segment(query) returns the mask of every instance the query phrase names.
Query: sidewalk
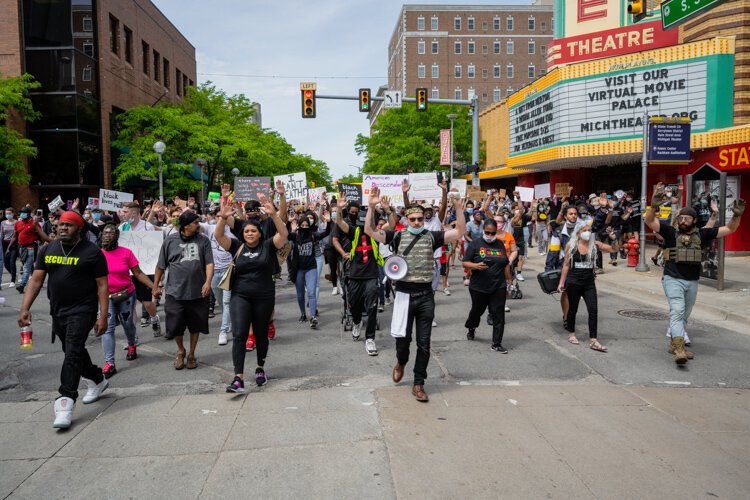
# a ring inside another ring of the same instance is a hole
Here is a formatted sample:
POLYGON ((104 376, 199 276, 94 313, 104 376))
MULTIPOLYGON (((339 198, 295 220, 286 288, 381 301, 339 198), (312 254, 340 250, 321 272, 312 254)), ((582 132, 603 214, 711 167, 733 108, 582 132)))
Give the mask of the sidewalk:
POLYGON ((240 498, 252 497, 281 498, 576 498, 747 498, 750 484, 750 390, 617 387, 609 384, 502 386, 429 384, 430 404, 415 403, 407 384, 374 390, 342 387, 303 391, 252 390, 246 397, 223 394, 158 397, 118 397, 117 391, 107 391, 98 403, 76 406, 74 427, 67 431, 52 430, 51 401, 0 403, 0 498, 240 498))

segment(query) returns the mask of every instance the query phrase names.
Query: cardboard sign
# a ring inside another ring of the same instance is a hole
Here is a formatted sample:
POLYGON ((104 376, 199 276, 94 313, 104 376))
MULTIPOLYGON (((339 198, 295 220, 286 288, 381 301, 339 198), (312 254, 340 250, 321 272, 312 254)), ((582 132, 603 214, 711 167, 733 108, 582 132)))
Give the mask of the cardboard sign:
POLYGON ((356 201, 360 203, 362 202, 362 191, 361 186, 357 184, 343 183, 338 183, 338 189, 339 193, 343 193, 348 201, 356 201))
POLYGON ((258 200, 257 192, 261 192, 267 195, 271 187, 271 177, 236 177, 234 184, 234 198, 239 201, 245 202, 251 200, 258 200))
MULTIPOLYGON (((404 206, 402 185, 403 179, 406 177, 402 175, 366 175, 363 177, 362 190, 362 198, 366 204, 372 187, 379 187, 381 196, 389 196, 391 205, 397 207, 404 206)), ((410 192, 410 199, 414 200, 410 192)))
POLYGON ((411 187, 409 194, 410 200, 423 200, 433 202, 442 198, 442 190, 437 183, 437 175, 432 171, 431 173, 415 173, 409 174, 409 183, 411 187))
POLYGON ((134 254, 138 260, 140 269, 147 275, 154 274, 160 251, 164 237, 162 231, 122 231, 119 236, 118 245, 130 249, 134 254))
POLYGON ((102 210, 117 211, 121 209, 123 204, 129 202, 133 202, 133 194, 131 193, 120 192, 112 190, 100 189, 99 198, 100 203, 99 206, 102 210))
POLYGON ((300 173, 287 174, 274 177, 274 185, 279 181, 283 182, 285 189, 285 196, 287 200, 298 200, 304 202, 307 198, 307 180, 305 172, 298 172, 300 173))
POLYGON ((325 187, 321 187, 317 188, 308 188, 307 199, 308 203, 312 203, 314 204, 319 202, 322 194, 325 200, 327 196, 327 192, 325 187))
POLYGON ((56 198, 51 201, 48 205, 48 209, 52 212, 56 211, 57 209, 61 207, 64 203, 64 202, 59 194, 56 198))
POLYGON ((503 188, 501 188, 500 190, 499 188, 498 194, 500 199, 505 199, 505 198, 507 194, 507 190, 503 188))
POLYGON ((550 190, 550 182, 545 184, 539 184, 534 186, 534 197, 537 199, 546 198, 551 197, 550 190))
POLYGON ((531 202, 534 197, 534 188, 516 186, 514 191, 519 193, 521 201, 526 202, 531 202))
POLYGON ((463 179, 453 179, 450 186, 449 195, 450 197, 454 193, 458 193, 458 197, 466 197, 467 184, 467 180, 463 179))
POLYGON ((570 192, 570 187, 569 183, 556 183, 555 186, 555 195, 559 198, 565 197, 569 196, 570 192))
POLYGON ((482 201, 484 193, 479 186, 467 185, 466 190, 466 198, 471 200, 478 201, 482 201))

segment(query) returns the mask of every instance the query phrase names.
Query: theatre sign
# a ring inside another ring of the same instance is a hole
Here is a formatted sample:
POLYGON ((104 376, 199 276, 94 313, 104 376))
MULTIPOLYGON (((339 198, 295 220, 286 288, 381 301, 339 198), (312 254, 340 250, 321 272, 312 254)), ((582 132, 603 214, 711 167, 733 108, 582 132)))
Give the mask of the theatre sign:
POLYGON ((691 118, 693 134, 732 125, 732 83, 734 72, 734 48, 732 39, 715 39, 556 68, 547 75, 508 98, 510 121, 510 158, 527 156, 530 161, 539 161, 527 155, 533 152, 566 145, 616 141, 642 137, 644 114, 668 117, 687 117, 691 118))

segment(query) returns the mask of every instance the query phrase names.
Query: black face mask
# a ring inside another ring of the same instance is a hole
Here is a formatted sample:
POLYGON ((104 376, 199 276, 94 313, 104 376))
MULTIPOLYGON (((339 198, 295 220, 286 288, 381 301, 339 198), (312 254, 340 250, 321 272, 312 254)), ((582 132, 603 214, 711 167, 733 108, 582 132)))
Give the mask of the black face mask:
POLYGON ((349 216, 349 220, 354 224, 357 224, 359 218, 359 214, 351 214, 350 212, 349 216))

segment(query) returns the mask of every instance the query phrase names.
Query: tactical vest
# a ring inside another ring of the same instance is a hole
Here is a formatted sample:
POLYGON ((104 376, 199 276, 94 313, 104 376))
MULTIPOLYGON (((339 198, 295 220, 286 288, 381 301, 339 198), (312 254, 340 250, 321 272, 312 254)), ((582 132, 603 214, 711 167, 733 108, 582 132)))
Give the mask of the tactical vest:
MULTIPOLYGON (((406 257, 404 257, 408 266, 408 274, 399 281, 415 283, 432 283, 434 273, 433 264, 433 240, 432 233, 428 231, 427 233, 422 235, 406 257)), ((417 236, 411 234, 406 228, 400 232, 398 246, 395 254, 403 256, 401 253, 406 249, 417 236)))
POLYGON ((676 232, 676 246, 673 248, 664 249, 664 261, 672 261, 679 264, 692 264, 699 265, 702 261, 702 252, 700 235, 697 228, 693 228, 690 232, 686 233, 676 232))

